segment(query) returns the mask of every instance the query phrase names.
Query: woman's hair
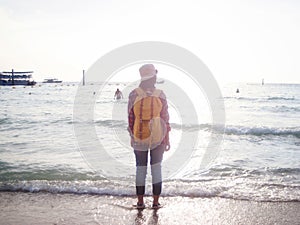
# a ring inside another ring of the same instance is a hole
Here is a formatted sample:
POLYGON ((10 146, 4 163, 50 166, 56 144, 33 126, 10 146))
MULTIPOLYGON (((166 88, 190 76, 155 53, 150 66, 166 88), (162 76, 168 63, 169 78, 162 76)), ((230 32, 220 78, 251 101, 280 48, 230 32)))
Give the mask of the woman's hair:
POLYGON ((156 81, 157 77, 155 76, 152 77, 146 80, 142 80, 139 86, 143 89, 150 88, 155 88, 156 81))

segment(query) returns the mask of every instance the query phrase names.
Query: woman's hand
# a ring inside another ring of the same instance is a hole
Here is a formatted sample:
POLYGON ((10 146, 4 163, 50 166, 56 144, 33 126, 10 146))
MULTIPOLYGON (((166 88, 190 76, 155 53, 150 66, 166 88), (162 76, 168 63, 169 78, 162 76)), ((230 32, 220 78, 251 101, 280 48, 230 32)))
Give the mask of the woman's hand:
POLYGON ((170 143, 167 143, 165 149, 165 151, 169 151, 170 149, 170 143))
POLYGON ((167 133, 164 141, 165 143, 165 151, 169 151, 170 149, 169 135, 169 133, 167 133))

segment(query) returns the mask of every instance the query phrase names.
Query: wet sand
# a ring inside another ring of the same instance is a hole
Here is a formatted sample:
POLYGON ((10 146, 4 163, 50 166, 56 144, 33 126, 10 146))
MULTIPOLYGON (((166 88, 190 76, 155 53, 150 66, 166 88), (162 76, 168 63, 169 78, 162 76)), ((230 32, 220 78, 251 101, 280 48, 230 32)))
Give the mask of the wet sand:
POLYGON ((218 198, 165 197, 161 198, 162 208, 158 210, 154 210, 150 208, 151 202, 151 197, 146 197, 146 203, 148 208, 140 211, 131 207, 132 204, 136 203, 136 199, 132 197, 110 196, 86 195, 64 194, 36 193, 6 192, 0 192, 0 224, 6 225, 31 224, 113 224, 149 224, 147 225, 162 224, 168 225, 177 224, 223 224, 280 224, 287 224, 292 225, 300 224, 300 202, 256 202, 218 198))

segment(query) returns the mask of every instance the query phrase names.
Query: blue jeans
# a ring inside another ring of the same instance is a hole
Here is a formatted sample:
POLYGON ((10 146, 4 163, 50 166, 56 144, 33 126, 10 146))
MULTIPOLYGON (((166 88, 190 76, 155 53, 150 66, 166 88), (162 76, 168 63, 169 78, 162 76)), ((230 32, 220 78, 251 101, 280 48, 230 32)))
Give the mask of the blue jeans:
MULTIPOLYGON (((150 160, 152 179, 152 187, 153 195, 159 195, 161 194, 162 186, 161 163, 163 158, 163 154, 165 150, 165 146, 163 143, 154 149, 150 150, 150 160)), ((148 150, 134 150, 136 161, 136 194, 139 195, 144 195, 145 193, 145 183, 147 171, 148 157, 148 150)))

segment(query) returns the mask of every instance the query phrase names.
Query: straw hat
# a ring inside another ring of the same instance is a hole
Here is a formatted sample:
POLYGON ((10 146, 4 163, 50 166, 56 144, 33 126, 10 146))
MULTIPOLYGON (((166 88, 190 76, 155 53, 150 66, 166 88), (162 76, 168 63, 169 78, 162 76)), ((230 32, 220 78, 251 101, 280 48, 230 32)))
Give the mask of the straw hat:
POLYGON ((141 67, 140 66, 139 73, 140 71, 141 80, 146 80, 152 78, 154 76, 156 76, 157 72, 157 71, 153 64, 146 64, 141 67))

